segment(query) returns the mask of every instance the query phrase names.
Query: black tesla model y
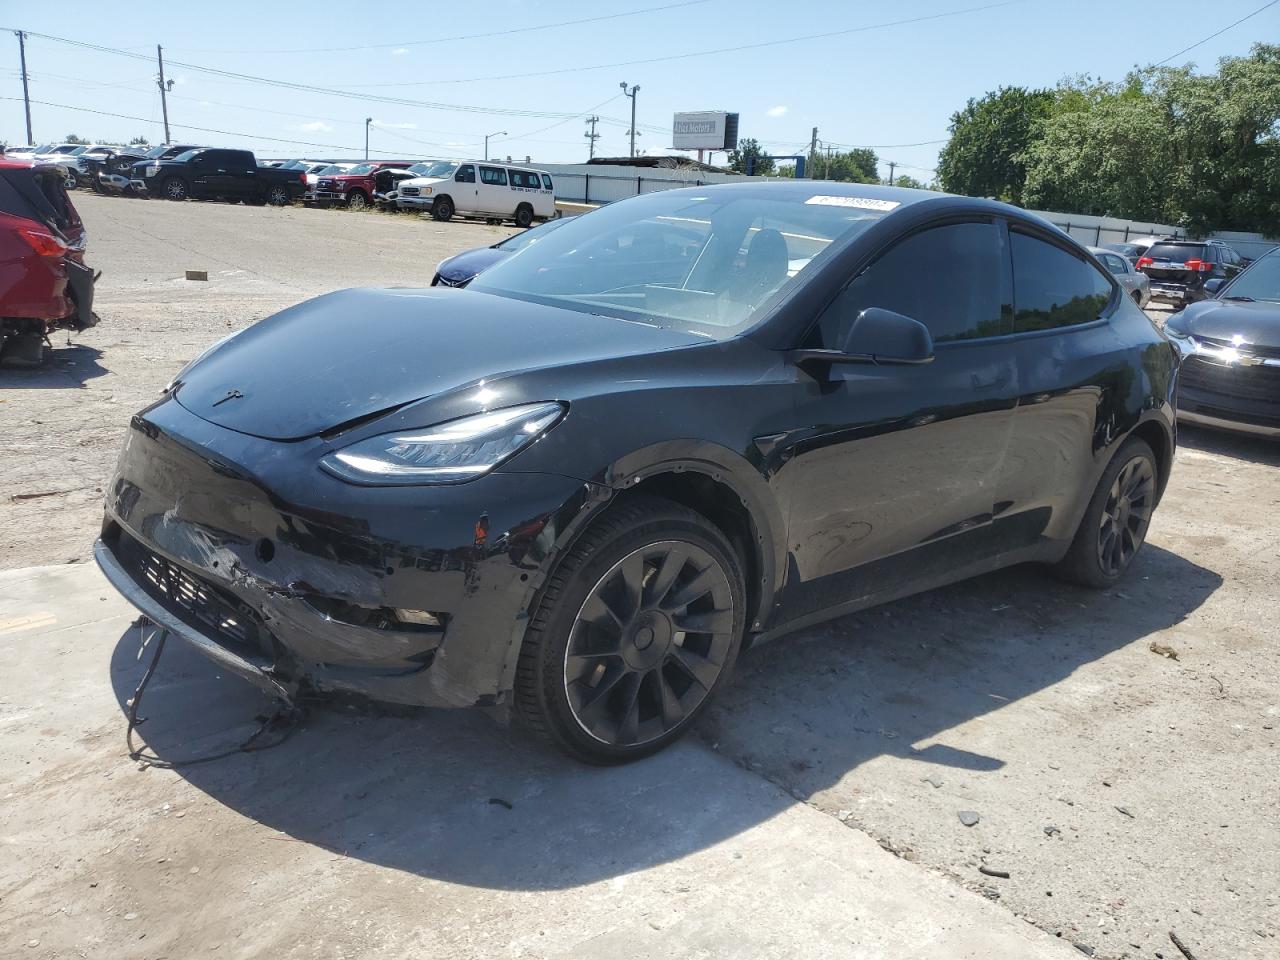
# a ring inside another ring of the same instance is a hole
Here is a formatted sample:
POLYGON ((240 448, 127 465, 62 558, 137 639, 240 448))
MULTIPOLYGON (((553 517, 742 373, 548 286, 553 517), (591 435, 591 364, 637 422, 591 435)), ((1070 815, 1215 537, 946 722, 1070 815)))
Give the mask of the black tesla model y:
POLYGON ((679 189, 628 199, 566 224, 481 274, 467 289, 345 290, 284 310, 210 349, 179 374, 158 401, 133 417, 108 498, 97 558, 107 576, 143 613, 230 669, 287 699, 306 691, 355 691, 384 701, 437 706, 500 705, 575 757, 605 763, 655 752, 684 732, 727 678, 742 647, 821 620, 1018 562, 1044 562, 1081 584, 1109 586, 1132 565, 1167 479, 1174 446, 1176 351, 1087 251, 1044 221, 1002 204, 919 191, 809 181, 679 189))

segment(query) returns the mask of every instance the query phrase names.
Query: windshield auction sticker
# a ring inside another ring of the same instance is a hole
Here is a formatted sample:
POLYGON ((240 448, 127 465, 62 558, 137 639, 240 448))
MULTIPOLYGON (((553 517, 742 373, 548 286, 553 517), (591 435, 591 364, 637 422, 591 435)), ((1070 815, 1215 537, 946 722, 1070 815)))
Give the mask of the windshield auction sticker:
POLYGON ((818 195, 807 199, 805 203, 857 208, 886 212, 892 210, 901 205, 901 202, 857 197, 818 195))

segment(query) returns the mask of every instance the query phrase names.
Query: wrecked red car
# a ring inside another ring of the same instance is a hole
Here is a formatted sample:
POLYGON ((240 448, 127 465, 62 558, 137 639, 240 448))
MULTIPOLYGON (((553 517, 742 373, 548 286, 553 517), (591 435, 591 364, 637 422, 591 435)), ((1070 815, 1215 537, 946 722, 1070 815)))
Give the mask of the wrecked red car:
POLYGON ((34 366, 41 362, 48 333, 57 328, 84 329, 97 323, 92 307, 95 273, 84 264, 85 228, 65 189, 66 170, 55 164, 0 159, 0 364, 11 366, 34 366))

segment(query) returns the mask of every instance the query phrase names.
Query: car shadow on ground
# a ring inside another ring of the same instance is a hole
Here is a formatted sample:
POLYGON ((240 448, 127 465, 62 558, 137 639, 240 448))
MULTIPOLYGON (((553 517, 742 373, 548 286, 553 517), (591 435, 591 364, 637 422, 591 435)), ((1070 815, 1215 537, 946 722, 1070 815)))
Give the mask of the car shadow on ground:
POLYGON ((87 381, 105 375, 108 371, 99 361, 102 355, 102 350, 80 344, 68 344, 57 338, 61 335, 54 334, 54 346, 51 351, 46 345, 44 362, 38 367, 29 368, 11 367, 0 368, 0 389, 62 389, 83 387, 87 381))
POLYGON ((1233 457, 1271 466, 1280 466, 1280 438, 1272 438, 1181 424, 1178 430, 1178 445, 1212 454, 1233 457))
MULTIPOLYGON (((736 682, 700 725, 699 736, 640 763, 617 769, 577 765, 476 711, 416 711, 398 716, 345 706, 312 709, 299 733, 276 748, 179 770, 192 785, 245 816, 326 850, 439 880, 495 889, 560 889, 607 879, 706 850, 772 817, 796 801, 757 777, 749 777, 704 746, 721 738, 747 744, 759 736, 786 737, 787 781, 800 798, 831 785, 869 760, 890 754, 996 775, 1004 761, 937 744, 950 728, 1064 680, 1080 667, 1186 618, 1222 583, 1218 575, 1169 552, 1148 545, 1124 586, 1100 594, 1061 584, 1034 568, 1008 570, 835 621, 745 652, 736 682)), ((143 701, 145 741, 162 758, 178 759, 222 750, 243 740, 272 703, 239 679, 219 677, 215 666, 173 640, 143 701)), ((112 656, 111 679, 122 713, 143 671, 136 627, 123 633, 112 656)), ((742 766, 757 767, 747 755, 735 754, 742 766)))

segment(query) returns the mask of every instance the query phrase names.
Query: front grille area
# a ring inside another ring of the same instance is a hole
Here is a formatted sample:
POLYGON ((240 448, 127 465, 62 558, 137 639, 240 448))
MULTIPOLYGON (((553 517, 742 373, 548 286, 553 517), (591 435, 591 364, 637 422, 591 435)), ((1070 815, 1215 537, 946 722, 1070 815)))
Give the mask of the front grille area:
POLYGON ((1179 375, 1179 383, 1182 388, 1229 397, 1280 404, 1280 367, 1212 363, 1200 357, 1190 357, 1183 362, 1179 375))
POLYGON ((1208 337, 1196 334, 1196 339, 1205 343, 1220 347, 1231 348, 1238 348, 1241 352, 1253 355, 1270 358, 1280 358, 1280 346, 1270 346, 1254 344, 1239 344, 1231 340, 1208 337))
POLYGON ((138 585, 170 612, 194 628, 240 653, 257 658, 270 653, 270 640, 259 614, 231 593, 193 574, 184 568, 149 550, 144 545, 121 530, 118 535, 115 552, 118 560, 138 585))
POLYGON ((401 186, 398 192, 402 195, 416 197, 420 195, 420 188, 413 186, 401 186))

